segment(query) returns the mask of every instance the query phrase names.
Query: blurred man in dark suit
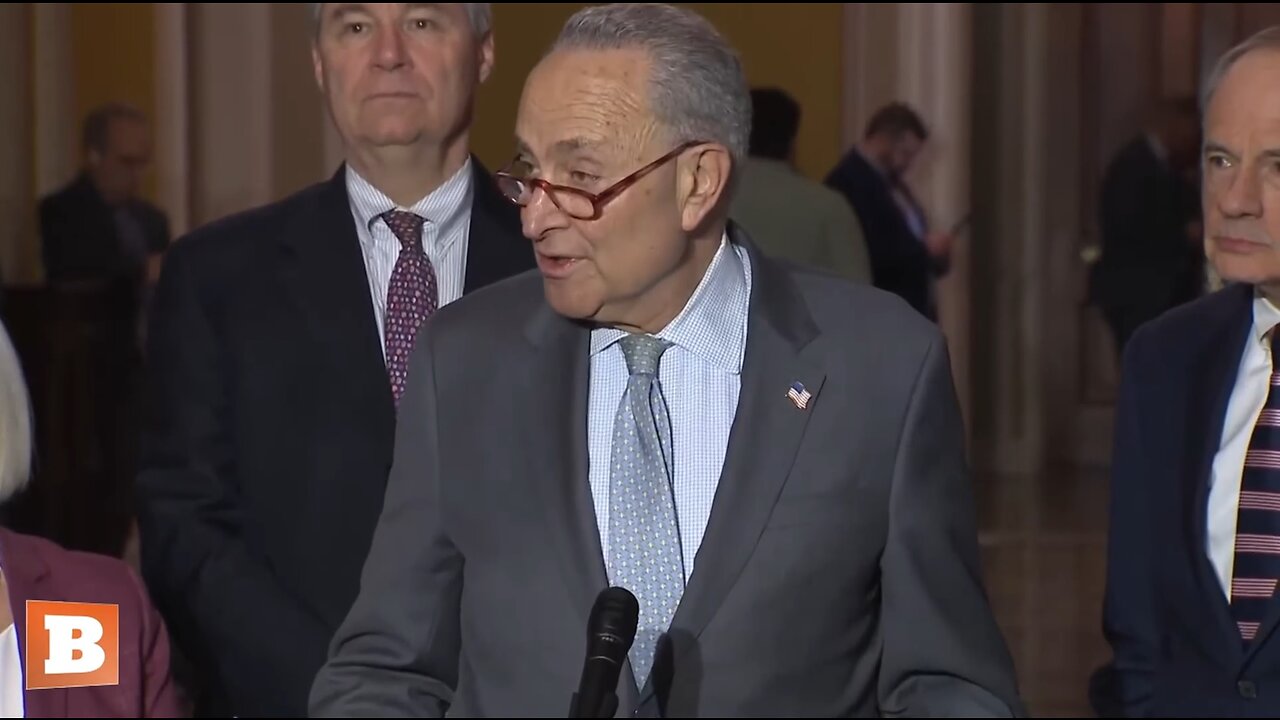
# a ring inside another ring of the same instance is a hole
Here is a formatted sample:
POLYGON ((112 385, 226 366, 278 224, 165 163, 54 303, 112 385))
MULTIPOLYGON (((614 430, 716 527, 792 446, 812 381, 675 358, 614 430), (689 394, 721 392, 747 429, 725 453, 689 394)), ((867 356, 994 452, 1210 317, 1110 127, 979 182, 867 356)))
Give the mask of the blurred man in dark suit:
POLYGON ((1194 99, 1165 100, 1155 108, 1146 129, 1119 151, 1107 168, 1101 193, 1100 216, 1102 254, 1091 275, 1091 299, 1102 311, 1113 333, 1117 354, 1121 353, 1136 328, 1166 311, 1201 295, 1204 269, 1196 187, 1187 177, 1195 170, 1199 146, 1198 110, 1194 99))
POLYGON ((937 320, 934 280, 948 270, 953 239, 950 234, 931 230, 926 214, 903 179, 928 139, 928 132, 917 112, 902 103, 893 103, 877 111, 869 121, 863 140, 850 150, 827 176, 826 184, 841 193, 853 207, 863 229, 869 255, 873 282, 876 287, 898 294, 925 317, 937 320))
POLYGON ((53 283, 92 281, 126 284, 130 288, 141 288, 156 263, 152 260, 166 249, 171 238, 166 214, 139 195, 151 157, 151 137, 147 119, 137 108, 113 103, 94 110, 86 119, 83 131, 85 162, 82 172, 65 188, 41 200, 39 213, 45 276, 53 283))
POLYGON ((332 636, 357 594, 360 573, 382 505, 408 357, 419 331, 436 310, 481 287, 534 267, 532 245, 520 235, 518 211, 498 193, 493 178, 469 152, 469 129, 476 91, 495 65, 489 4, 325 4, 315 6, 314 69, 345 150, 346 163, 329 179, 276 203, 220 220, 174 244, 158 286, 150 334, 149 403, 139 481, 142 568, 149 585, 204 689, 198 710, 223 717, 306 716, 308 692, 332 636))
POLYGON ((148 292, 171 237, 166 214, 140 196, 151 158, 151 129, 143 112, 126 104, 110 103, 90 112, 83 126, 84 168, 68 186, 40 201, 39 221, 46 278, 58 306, 75 308, 74 317, 85 326, 59 328, 88 343, 82 355, 91 361, 90 389, 77 401, 91 419, 89 437, 82 438, 84 448, 101 448, 101 454, 81 451, 75 481, 83 491, 82 504, 57 539, 74 548, 119 556, 123 551, 132 523, 132 481, 136 468, 136 396, 142 364, 141 333, 148 292))

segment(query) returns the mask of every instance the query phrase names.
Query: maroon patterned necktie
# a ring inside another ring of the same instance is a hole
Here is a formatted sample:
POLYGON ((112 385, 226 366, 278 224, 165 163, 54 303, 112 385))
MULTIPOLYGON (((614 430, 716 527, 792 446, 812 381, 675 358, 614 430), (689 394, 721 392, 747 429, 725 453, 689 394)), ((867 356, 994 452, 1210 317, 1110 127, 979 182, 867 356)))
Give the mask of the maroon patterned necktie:
POLYGON ((397 407, 404 390, 409 360, 420 325, 437 309, 437 282, 433 267, 422 246, 423 218, 411 212, 389 211, 381 216, 401 243, 401 251, 391 274, 387 298, 385 328, 386 360, 392 389, 397 407))

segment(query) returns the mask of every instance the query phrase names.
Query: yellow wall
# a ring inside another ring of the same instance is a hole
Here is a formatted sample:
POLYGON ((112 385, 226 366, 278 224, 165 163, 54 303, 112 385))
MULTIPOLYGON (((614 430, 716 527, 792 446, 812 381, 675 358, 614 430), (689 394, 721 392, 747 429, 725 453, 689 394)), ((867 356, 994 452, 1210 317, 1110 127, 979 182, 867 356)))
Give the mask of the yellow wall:
MULTIPOLYGON (((136 105, 151 117, 155 117, 156 80, 154 68, 155 60, 154 4, 140 3, 73 3, 71 11, 71 38, 75 79, 74 108, 77 131, 86 114, 95 106, 108 101, 122 101, 136 105)), ((154 176, 150 176, 144 192, 154 199, 154 176)))
MULTIPOLYGON (((838 4, 725 4, 687 4, 713 22, 741 54, 749 83, 760 85, 776 85, 790 92, 803 107, 802 125, 797 143, 797 162, 802 173, 819 180, 837 160, 842 150, 840 142, 842 5, 838 4)), ((585 5, 583 4, 494 4, 496 70, 481 91, 473 134, 473 148, 491 171, 506 163, 512 154, 514 117, 526 74, 554 39, 566 19, 585 5)))

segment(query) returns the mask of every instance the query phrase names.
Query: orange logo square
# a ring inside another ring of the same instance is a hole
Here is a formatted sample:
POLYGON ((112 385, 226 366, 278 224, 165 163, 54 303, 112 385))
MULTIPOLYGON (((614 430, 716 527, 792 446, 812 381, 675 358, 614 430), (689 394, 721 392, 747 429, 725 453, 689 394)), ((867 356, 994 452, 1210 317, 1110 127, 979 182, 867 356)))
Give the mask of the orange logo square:
POLYGON ((28 600, 26 604, 26 690, 113 685, 119 684, 119 605, 103 604, 28 600))

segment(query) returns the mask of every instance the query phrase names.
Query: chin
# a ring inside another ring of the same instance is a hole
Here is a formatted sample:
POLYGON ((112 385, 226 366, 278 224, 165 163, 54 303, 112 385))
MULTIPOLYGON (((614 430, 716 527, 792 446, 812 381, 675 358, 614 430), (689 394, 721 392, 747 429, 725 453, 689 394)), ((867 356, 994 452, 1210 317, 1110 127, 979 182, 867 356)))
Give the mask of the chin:
POLYGON ((1224 283, 1239 283, 1255 285, 1272 285, 1280 283, 1280 261, 1262 266, 1255 260, 1249 261, 1221 253, 1210 259, 1215 272, 1224 283))
POLYGON ((574 320, 585 321, 594 320, 602 309, 602 303, 596 298, 575 288, 566 286, 562 281, 544 279, 544 291, 547 302, 557 314, 574 320))
POLYGON ((416 131, 392 131, 388 132, 378 132, 370 133, 369 137, 372 145, 379 147, 387 147, 406 146, 415 144, 422 136, 420 132, 416 131))

